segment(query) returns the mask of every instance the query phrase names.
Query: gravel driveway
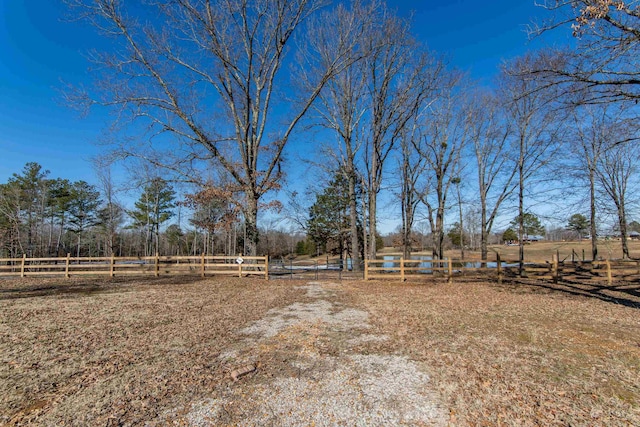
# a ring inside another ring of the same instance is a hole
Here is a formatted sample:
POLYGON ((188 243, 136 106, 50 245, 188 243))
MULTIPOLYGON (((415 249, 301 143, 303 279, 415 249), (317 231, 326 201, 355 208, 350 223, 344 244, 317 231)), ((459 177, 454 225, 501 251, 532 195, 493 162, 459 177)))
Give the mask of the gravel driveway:
POLYGON ((298 426, 328 426, 341 425, 356 426, 401 425, 445 425, 446 418, 438 404, 438 398, 432 390, 429 377, 412 361, 387 349, 383 350, 387 336, 375 334, 367 312, 348 306, 342 297, 339 284, 312 282, 303 287, 306 291, 304 299, 283 308, 270 311, 267 316, 238 332, 240 337, 236 344, 219 356, 229 372, 229 383, 213 392, 211 397, 195 403, 182 415, 173 413, 171 418, 181 424, 196 426, 228 425, 255 426, 275 425, 298 426))

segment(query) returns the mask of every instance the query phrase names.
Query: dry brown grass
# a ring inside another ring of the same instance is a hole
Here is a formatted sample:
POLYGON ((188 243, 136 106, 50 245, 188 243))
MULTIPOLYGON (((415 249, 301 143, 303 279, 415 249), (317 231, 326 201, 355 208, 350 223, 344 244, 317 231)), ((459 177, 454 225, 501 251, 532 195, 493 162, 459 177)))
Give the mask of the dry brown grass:
POLYGON ((369 309, 387 334, 393 336, 399 352, 423 363, 424 369, 430 373, 443 398, 449 405, 451 425, 579 425, 624 426, 640 425, 640 310, 594 298, 571 295, 563 290, 524 284, 495 285, 459 282, 453 285, 424 285, 371 283, 354 285, 353 290, 360 303, 369 309))
POLYGON ((167 408, 176 407, 206 395, 225 380, 229 367, 221 364, 217 356, 236 339, 236 330, 261 317, 271 308, 292 302, 301 294, 289 284, 228 278, 222 279, 194 280, 175 278, 134 282, 93 280, 2 281, 0 298, 0 391, 0 424, 19 425, 32 423, 40 425, 100 425, 143 424, 157 418, 167 408))
MULTIPOLYGON (((169 422, 174 408, 187 408, 192 401, 210 398, 229 384, 230 368, 219 355, 243 340, 238 331, 265 317, 270 309, 285 306, 304 299, 304 291, 296 287, 301 282, 224 278, 203 280, 176 278, 138 281, 78 280, 0 281, 0 395, 0 425, 154 425, 169 422)), ((372 333, 389 335, 390 340, 368 343, 369 354, 400 354, 420 363, 446 404, 451 425, 640 425, 640 309, 615 303, 624 299, 640 304, 638 288, 615 291, 608 300, 586 290, 581 296, 569 289, 540 283, 495 285, 468 281, 451 285, 344 282, 338 300, 346 307, 354 307, 371 312, 372 333)), ((288 375, 284 368, 308 343, 313 331, 297 328, 280 335, 286 342, 260 347, 260 360, 275 360, 238 387, 258 385, 272 376, 288 375)), ((243 420, 231 417, 230 425, 243 420)), ((324 345, 312 339, 314 347, 324 345)), ((342 349, 330 347, 338 355, 342 349)))

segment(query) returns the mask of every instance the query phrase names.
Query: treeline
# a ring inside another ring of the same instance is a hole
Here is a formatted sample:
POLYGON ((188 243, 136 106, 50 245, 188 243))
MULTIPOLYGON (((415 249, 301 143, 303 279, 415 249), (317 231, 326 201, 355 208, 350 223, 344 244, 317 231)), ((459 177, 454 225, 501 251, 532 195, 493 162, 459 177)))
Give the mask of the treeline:
MULTIPOLYGON (((132 206, 128 208, 118 201, 108 176, 100 176, 100 185, 96 186, 82 180, 76 181, 49 177, 49 172, 37 163, 27 163, 21 172, 13 174, 6 183, 0 184, 0 257, 46 257, 65 256, 69 253, 75 256, 130 256, 212 254, 236 255, 243 252, 245 235, 242 219, 217 204, 201 204, 191 196, 179 200, 171 184, 161 178, 154 178, 145 183, 132 206), (183 214, 189 226, 185 227, 181 224, 183 214)), ((276 256, 292 253, 300 236, 273 230, 263 230, 261 253, 276 256)))

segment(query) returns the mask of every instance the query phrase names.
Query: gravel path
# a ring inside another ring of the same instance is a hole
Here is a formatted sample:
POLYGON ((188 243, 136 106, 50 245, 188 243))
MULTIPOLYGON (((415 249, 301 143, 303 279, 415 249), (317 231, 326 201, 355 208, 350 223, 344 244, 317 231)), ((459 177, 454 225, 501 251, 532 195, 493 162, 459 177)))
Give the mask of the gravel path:
POLYGON ((271 311, 268 316, 240 331, 242 337, 237 344, 223 353, 220 362, 229 369, 230 377, 229 383, 210 398, 194 403, 180 419, 179 423, 194 426, 232 425, 249 426, 281 425, 292 426, 328 426, 341 425, 356 426, 389 425, 445 425, 445 417, 438 405, 428 377, 415 363, 405 357, 375 350, 386 340, 386 336, 373 334, 368 312, 345 306, 340 301, 340 284, 312 282, 303 287, 307 291, 304 300, 280 309, 271 311), (231 373, 248 366, 256 368, 236 381, 231 381, 231 373))

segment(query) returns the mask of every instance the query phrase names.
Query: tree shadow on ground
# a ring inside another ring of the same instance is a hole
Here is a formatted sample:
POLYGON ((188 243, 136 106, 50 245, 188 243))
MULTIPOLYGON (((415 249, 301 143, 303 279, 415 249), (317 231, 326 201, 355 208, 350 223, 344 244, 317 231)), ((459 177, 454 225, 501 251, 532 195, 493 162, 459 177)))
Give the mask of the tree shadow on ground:
POLYGON ((0 300, 7 300, 40 297, 59 296, 90 296, 100 294, 129 292, 139 286, 185 285, 197 282, 204 279, 193 276, 175 276, 162 278, 142 278, 138 277, 105 279, 90 279, 83 281, 76 280, 71 282, 47 279, 40 281, 33 280, 16 284, 10 283, 6 286, 0 283, 0 300))
POLYGON ((513 278, 509 278, 501 284, 496 284, 495 286, 508 289, 513 292, 520 292, 526 291, 549 294, 552 293, 559 293, 582 297, 593 298, 606 302, 633 308, 640 309, 640 284, 637 282, 626 282, 609 285, 598 283, 592 283, 564 278, 556 284, 551 281, 539 279, 513 278))

